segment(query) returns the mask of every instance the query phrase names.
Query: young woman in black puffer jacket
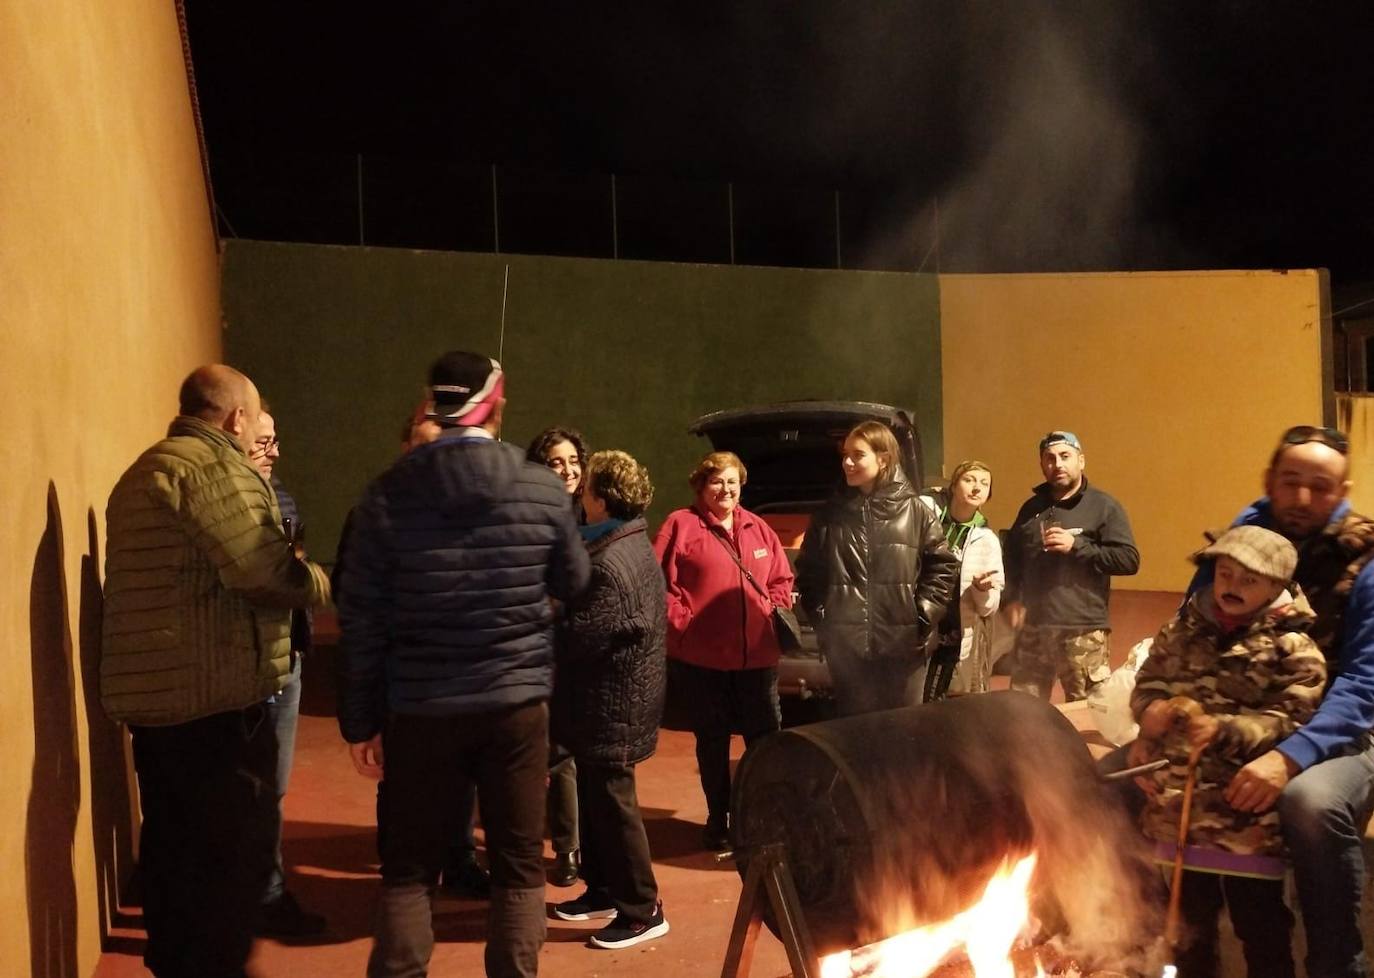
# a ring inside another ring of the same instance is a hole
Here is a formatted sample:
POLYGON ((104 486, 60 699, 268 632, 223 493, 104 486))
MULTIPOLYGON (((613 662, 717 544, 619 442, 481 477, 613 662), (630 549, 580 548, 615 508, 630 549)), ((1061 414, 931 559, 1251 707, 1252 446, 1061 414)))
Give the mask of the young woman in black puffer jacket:
POLYGON ((569 606, 565 641, 557 648, 552 720, 553 739, 570 749, 576 761, 582 849, 581 872, 588 888, 579 898, 554 905, 554 916, 567 920, 615 919, 589 939, 592 946, 618 950, 668 933, 637 797, 634 766, 654 754, 663 706, 666 669, 666 602, 662 575, 642 517, 653 496, 647 471, 625 452, 602 451, 588 458, 581 487, 586 523, 581 529, 592 561, 592 581, 584 595, 569 606))
POLYGON ((896 438, 885 425, 871 420, 854 428, 845 439, 842 465, 846 486, 812 516, 797 562, 797 585, 801 602, 816 630, 829 666, 839 713, 849 715, 921 703, 928 642, 958 586, 959 565, 934 514, 922 504, 901 470, 896 438))

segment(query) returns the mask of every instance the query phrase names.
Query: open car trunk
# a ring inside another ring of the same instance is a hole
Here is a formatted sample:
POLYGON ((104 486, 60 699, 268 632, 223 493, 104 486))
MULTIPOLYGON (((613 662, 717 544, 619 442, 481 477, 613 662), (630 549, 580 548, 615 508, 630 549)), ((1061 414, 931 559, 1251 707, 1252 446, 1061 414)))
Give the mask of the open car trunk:
MULTIPOLYGON (((902 467, 909 482, 918 489, 923 486, 920 439, 910 411, 888 405, 859 401, 799 401, 713 412, 694 421, 688 432, 708 438, 713 450, 734 452, 744 463, 749 477, 741 492, 741 505, 763 518, 774 529, 794 564, 812 513, 842 485, 840 462, 843 440, 852 428, 865 420, 878 420, 890 427, 898 439, 902 467)), ((822 660, 815 635, 800 608, 796 608, 803 627, 801 650, 784 654, 779 665, 779 692, 783 697, 807 700, 817 697, 829 698, 832 688, 828 669, 822 660)))

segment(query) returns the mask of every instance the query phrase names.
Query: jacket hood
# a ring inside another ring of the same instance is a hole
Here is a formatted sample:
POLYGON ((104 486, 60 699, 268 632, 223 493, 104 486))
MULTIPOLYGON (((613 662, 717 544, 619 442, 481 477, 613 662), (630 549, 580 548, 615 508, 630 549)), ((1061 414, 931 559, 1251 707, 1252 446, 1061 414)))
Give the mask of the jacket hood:
MULTIPOLYGON (((1256 615, 1244 629, 1245 634, 1271 628, 1280 632, 1307 632, 1316 621, 1316 616, 1308 600, 1296 582, 1290 582, 1285 589, 1266 610, 1256 615)), ((1217 629, 1216 606, 1210 586, 1194 593, 1188 601, 1189 611, 1212 627, 1217 629)))
POLYGON ((892 518, 905 507, 914 503, 920 506, 918 495, 905 479, 898 477, 876 488, 867 497, 857 489, 846 485, 842 486, 827 504, 831 512, 851 514, 847 518, 855 518, 855 514, 862 513, 866 504, 875 518, 884 521, 892 518))
POLYGON ((587 543, 588 553, 594 556, 607 549, 613 544, 630 536, 647 532, 647 523, 643 517, 638 517, 623 523, 607 534, 587 543))
MULTIPOLYGON (((1266 496, 1254 502, 1239 515, 1233 525, 1254 524, 1282 533, 1273 516, 1271 500, 1266 496)), ((1325 526, 1305 539, 1289 539, 1299 548, 1318 536, 1335 536, 1339 538, 1345 518, 1352 513, 1352 505, 1349 499, 1343 499, 1332 512, 1325 526)), ((1352 555, 1362 553, 1362 549, 1357 547, 1352 550, 1352 555)))
POLYGON ((911 498, 917 498, 918 494, 899 467, 892 479, 874 489, 870 495, 866 497, 857 489, 842 482, 834 497, 841 505, 861 505, 865 498, 875 504, 901 501, 911 498))
POLYGON ((465 436, 457 432, 446 432, 433 442, 414 449, 397 462, 394 470, 410 485, 417 486, 421 496, 431 502, 439 512, 454 513, 486 507, 509 498, 514 484, 525 463, 523 452, 513 446, 493 439, 465 436))
POLYGON ((225 446, 247 457, 238 441, 228 432, 199 418, 178 414, 168 426, 167 438, 180 437, 193 437, 225 446))
MULTIPOLYGON (((948 488, 933 487, 919 494, 919 498, 928 504, 937 517, 943 519, 952 504, 951 496, 948 488)), ((987 526, 987 519, 980 507, 966 524, 974 528, 987 526)))

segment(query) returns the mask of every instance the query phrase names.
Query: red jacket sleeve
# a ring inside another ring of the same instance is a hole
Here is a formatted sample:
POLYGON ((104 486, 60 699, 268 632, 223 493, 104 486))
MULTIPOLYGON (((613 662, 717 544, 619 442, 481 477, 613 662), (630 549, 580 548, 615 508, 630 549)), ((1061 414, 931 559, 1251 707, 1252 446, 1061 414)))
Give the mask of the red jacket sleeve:
POLYGON ((691 618, 691 611, 685 595, 677 581, 676 557, 680 538, 681 520, 675 512, 661 526, 654 540, 654 546, 663 574, 665 585, 667 618, 670 634, 677 636, 684 632, 691 618))

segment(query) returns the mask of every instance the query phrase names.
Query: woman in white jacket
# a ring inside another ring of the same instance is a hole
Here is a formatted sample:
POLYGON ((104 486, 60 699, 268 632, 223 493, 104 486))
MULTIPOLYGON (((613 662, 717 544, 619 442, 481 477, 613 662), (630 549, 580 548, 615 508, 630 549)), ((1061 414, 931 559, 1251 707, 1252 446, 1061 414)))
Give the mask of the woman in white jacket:
POLYGON ((920 498, 940 519, 949 546, 960 559, 959 602, 951 607, 939 629, 939 642, 926 677, 925 701, 941 699, 948 693, 958 694, 986 692, 992 671, 992 632, 1005 581, 1000 541, 980 511, 990 497, 992 475, 986 463, 966 460, 955 468, 947 488, 933 490, 920 498))

